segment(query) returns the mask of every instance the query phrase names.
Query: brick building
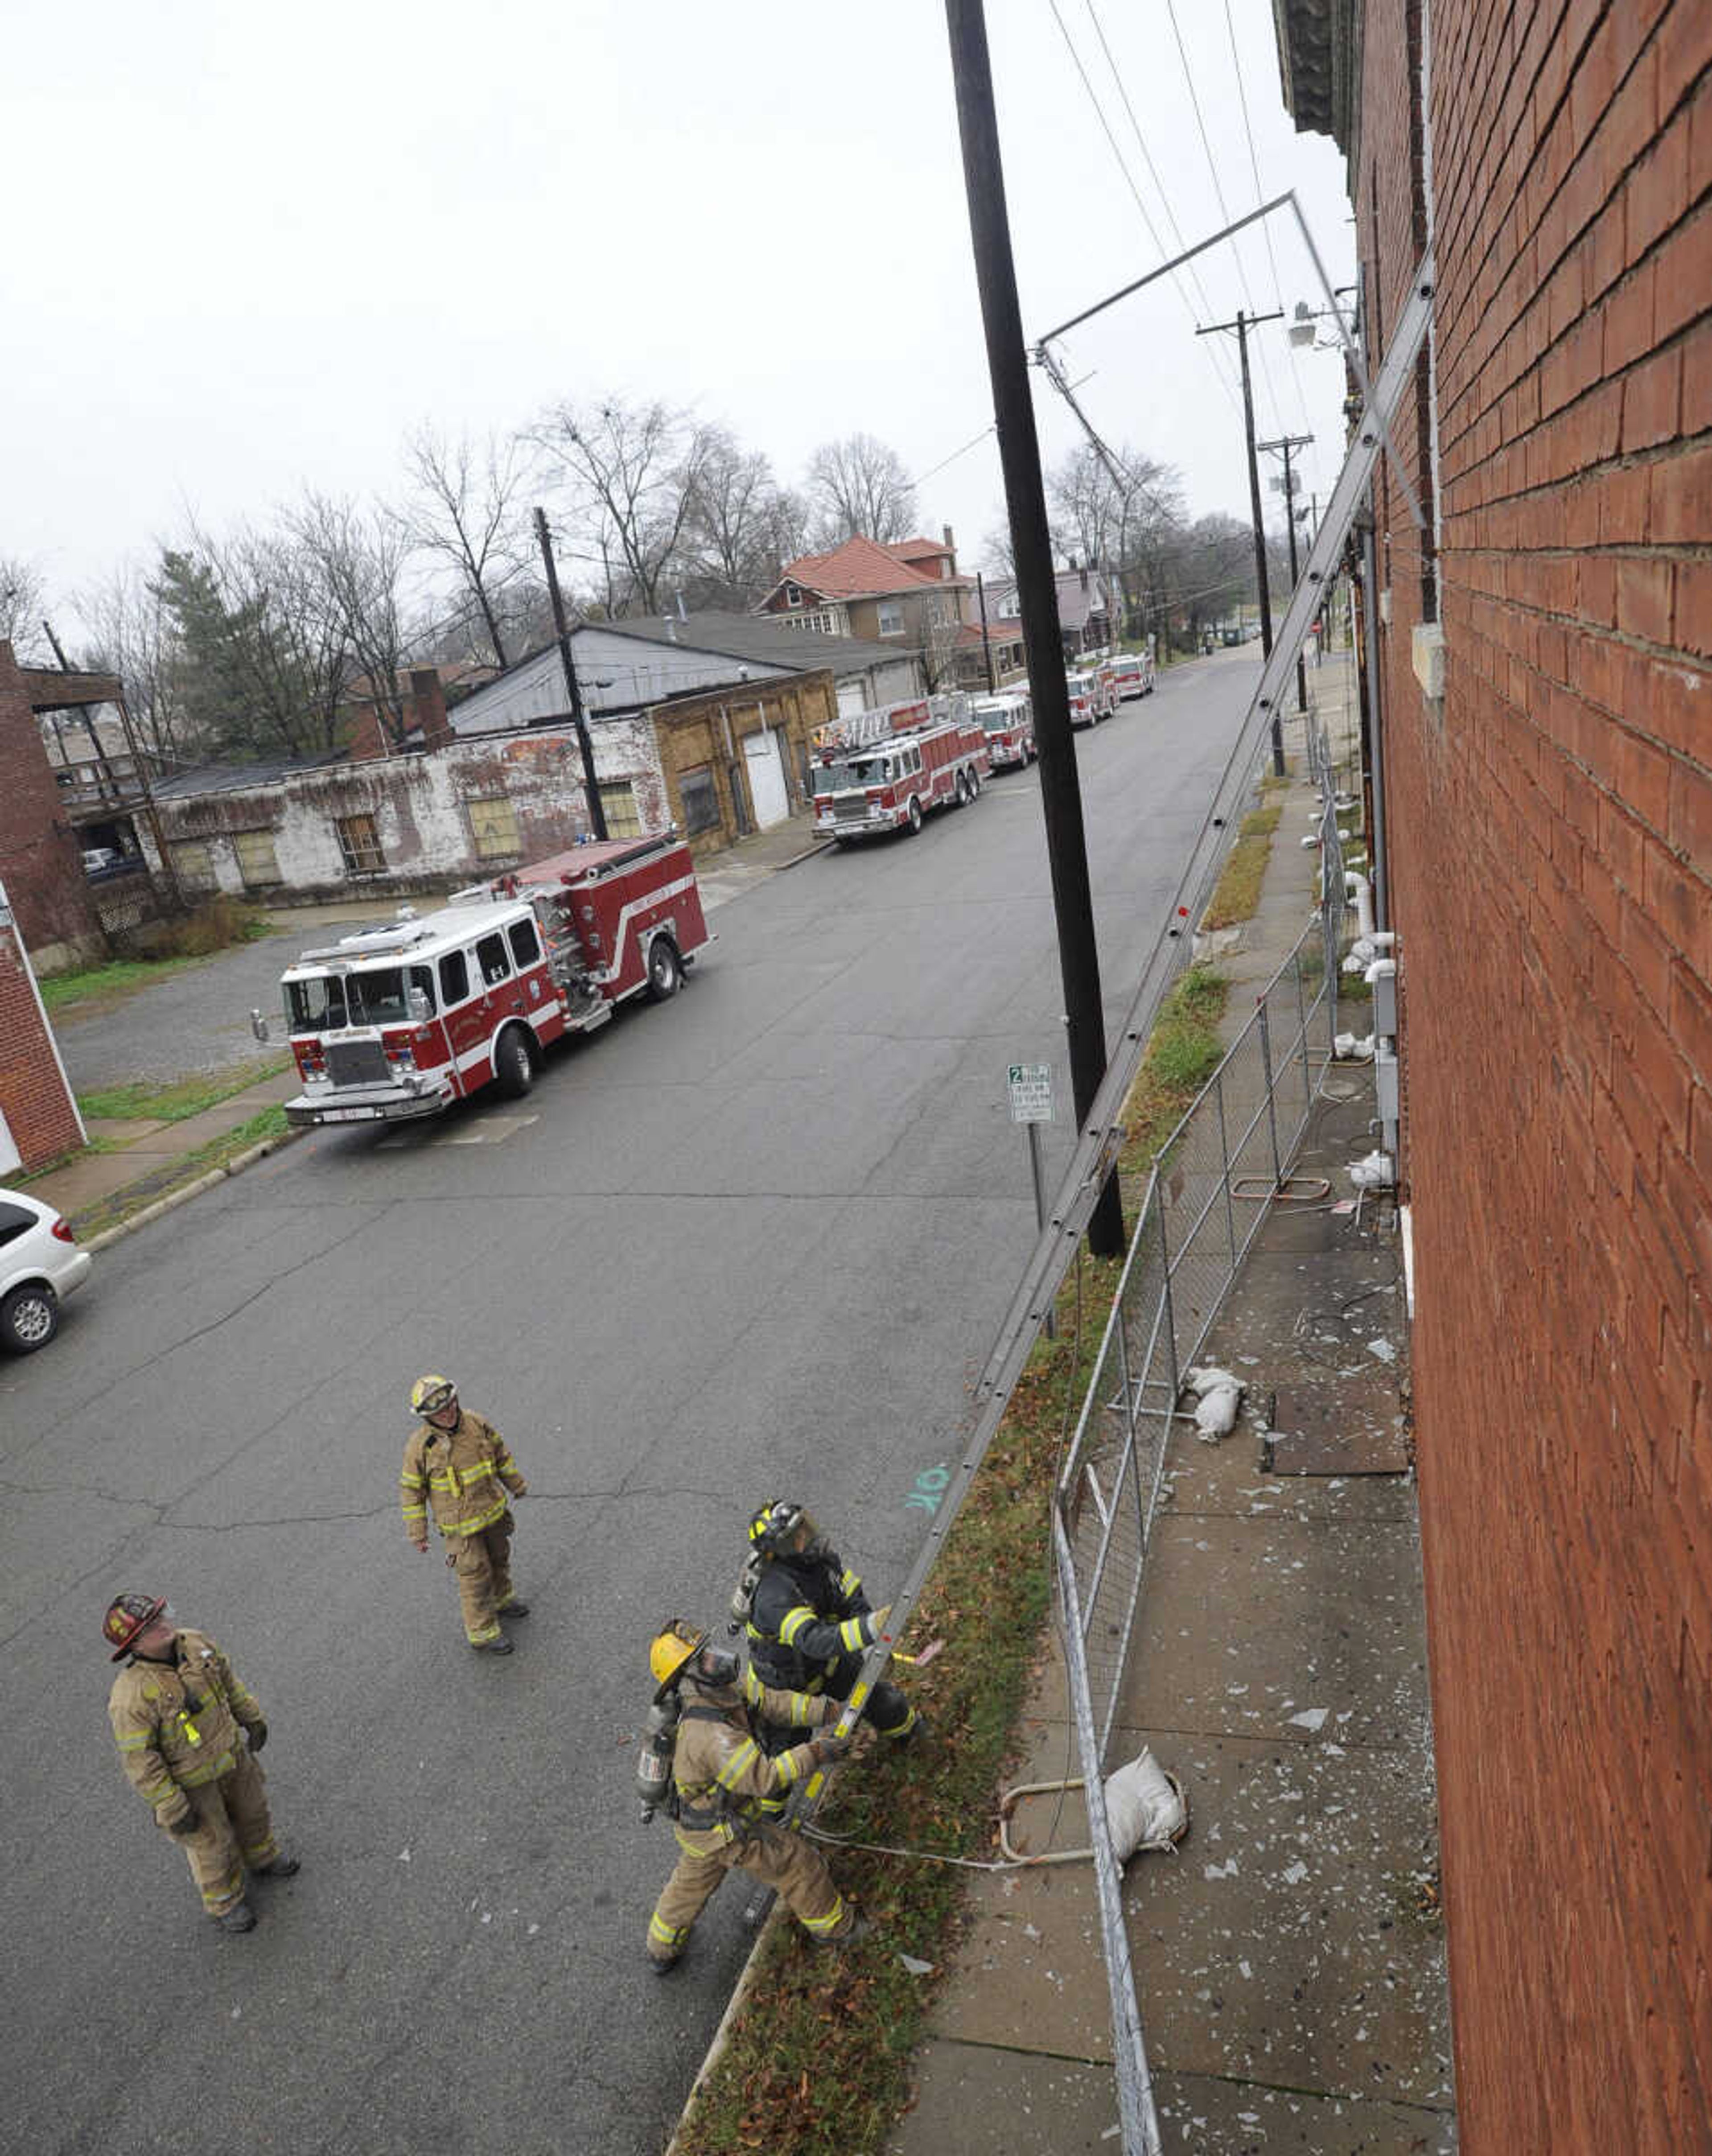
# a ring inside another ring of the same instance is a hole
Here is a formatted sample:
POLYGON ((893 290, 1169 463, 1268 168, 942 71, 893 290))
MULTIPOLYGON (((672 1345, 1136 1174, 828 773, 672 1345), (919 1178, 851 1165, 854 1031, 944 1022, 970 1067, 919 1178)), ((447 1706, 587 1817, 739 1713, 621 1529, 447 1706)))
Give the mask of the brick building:
MULTIPOLYGON (((35 712, 93 684, 93 677, 52 675, 17 665, 10 644, 0 639, 0 881, 10 893, 18 932, 40 965, 51 966, 105 947, 83 870, 79 836, 64 803, 38 730, 35 712)), ((104 696, 117 696, 117 682, 105 680, 97 685, 104 696)))
POLYGON ((1417 534, 1388 468, 1376 485, 1379 690, 1390 921, 1400 936, 1403 1091, 1399 1170, 1413 1226, 1416 1412, 1461 2140, 1470 2156, 1712 2148, 1712 5, 1688 0, 1278 0, 1284 94, 1299 126, 1332 134, 1346 153, 1359 236, 1364 336, 1376 355, 1429 240, 1437 257, 1433 332, 1395 432, 1430 528, 1417 534), (1443 637, 1443 694, 1429 701, 1411 661, 1435 624, 1443 637))
POLYGON ((0 883, 0 1180, 19 1171, 28 1173, 85 1143, 85 1132, 37 988, 28 953, 13 921, 4 883, 0 883))

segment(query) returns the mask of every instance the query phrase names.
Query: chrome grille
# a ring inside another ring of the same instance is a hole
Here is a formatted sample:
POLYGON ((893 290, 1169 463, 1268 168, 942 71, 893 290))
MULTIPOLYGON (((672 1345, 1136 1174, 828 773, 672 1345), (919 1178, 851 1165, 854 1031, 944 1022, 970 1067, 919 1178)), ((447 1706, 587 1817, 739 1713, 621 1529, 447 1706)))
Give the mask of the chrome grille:
POLYGON ((325 1051, 328 1075, 335 1086, 360 1086, 388 1082, 393 1075, 380 1043, 372 1041, 346 1043, 328 1042, 325 1051))

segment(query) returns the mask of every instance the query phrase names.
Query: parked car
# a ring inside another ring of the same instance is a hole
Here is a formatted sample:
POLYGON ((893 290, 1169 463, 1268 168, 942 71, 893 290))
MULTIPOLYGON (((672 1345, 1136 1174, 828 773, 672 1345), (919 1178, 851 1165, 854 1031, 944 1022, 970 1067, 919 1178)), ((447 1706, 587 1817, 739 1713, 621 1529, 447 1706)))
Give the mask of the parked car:
POLYGON ((92 875, 116 865, 121 858, 117 850, 107 847, 96 847, 85 850, 82 854, 82 866, 86 875, 92 875))
POLYGON ((71 1229, 54 1209, 22 1192, 0 1187, 0 1345, 16 1353, 29 1353, 46 1344, 58 1331, 59 1302, 85 1281, 93 1263, 90 1254, 78 1246, 71 1229))

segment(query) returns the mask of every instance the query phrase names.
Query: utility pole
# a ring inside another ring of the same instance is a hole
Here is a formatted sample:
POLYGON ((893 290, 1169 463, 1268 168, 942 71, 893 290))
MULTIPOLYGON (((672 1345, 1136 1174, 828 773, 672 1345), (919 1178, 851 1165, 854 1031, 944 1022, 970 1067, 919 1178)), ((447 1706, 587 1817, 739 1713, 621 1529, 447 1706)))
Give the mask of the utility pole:
MULTIPOLYGON (((1249 481, 1263 656, 1269 657, 1273 642, 1270 598, 1255 438, 1251 381, 1247 341, 1248 331, 1263 322, 1283 318, 1283 309, 1267 315, 1247 315, 1241 310, 1233 321, 1197 328, 1197 336, 1228 331, 1236 333, 1239 346, 1246 447, 1249 481)), ((1285 768, 1280 715, 1274 710, 1271 726, 1274 774, 1283 777, 1285 768)))
MULTIPOLYGON (((975 264, 980 295, 1034 717, 1076 1115, 1079 1127, 1091 1112, 1106 1066, 1105 1025, 1075 744, 1071 732, 1049 534, 1008 225, 982 0, 946 0, 946 14, 975 264)), ((1118 1256, 1125 1247, 1121 1206, 1115 1175, 1108 1178, 1089 1223, 1089 1247, 1098 1256, 1118 1256)))
POLYGON ((583 773, 586 803, 591 827, 597 839, 605 840, 608 834, 593 762, 592 743, 583 709, 546 512, 537 506, 533 516, 543 560, 572 721, 578 740, 583 773))
POLYGON ((997 685, 988 628, 988 619, 985 599, 982 572, 977 570, 976 577, 987 680, 989 695, 996 691, 997 685))
MULTIPOLYGON (((1314 438, 1310 434, 1256 444, 1260 451, 1282 454, 1284 466, 1283 490, 1285 501, 1290 565, 1293 591, 1299 575, 1299 569, 1292 453, 1296 449, 1311 443, 1314 438)), ((1299 649, 1297 662, 1298 711, 1305 711, 1307 705, 1305 662, 1299 649)))

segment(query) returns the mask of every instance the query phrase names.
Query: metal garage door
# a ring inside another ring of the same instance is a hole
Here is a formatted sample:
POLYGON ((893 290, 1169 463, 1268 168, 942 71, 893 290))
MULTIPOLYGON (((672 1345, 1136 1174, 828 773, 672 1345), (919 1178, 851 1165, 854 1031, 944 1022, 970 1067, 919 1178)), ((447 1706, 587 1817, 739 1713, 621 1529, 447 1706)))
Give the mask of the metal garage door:
POLYGON ((746 736, 743 741, 750 790, 757 827, 764 829, 787 819, 790 811, 782 757, 777 734, 766 730, 746 736))

